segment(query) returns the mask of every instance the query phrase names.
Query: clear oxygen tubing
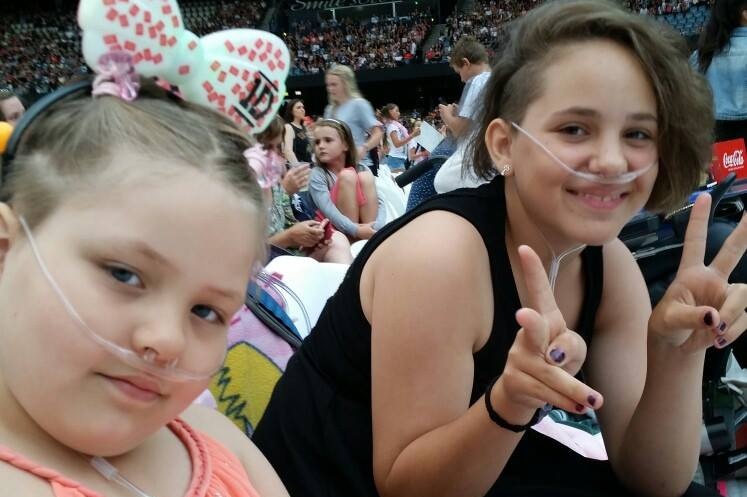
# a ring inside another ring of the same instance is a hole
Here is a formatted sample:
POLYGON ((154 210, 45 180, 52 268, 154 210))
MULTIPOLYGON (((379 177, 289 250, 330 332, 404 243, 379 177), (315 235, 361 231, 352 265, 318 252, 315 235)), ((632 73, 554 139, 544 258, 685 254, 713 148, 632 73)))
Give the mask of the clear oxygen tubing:
POLYGON ((561 263, 564 258, 569 255, 583 250, 587 245, 583 244, 569 248, 556 256, 555 252, 550 248, 552 255, 552 259, 550 263, 550 267, 548 272, 548 276, 551 289, 554 295, 558 275, 561 263))
POLYGON ((658 164, 658 160, 642 168, 613 176, 606 176, 582 171, 578 171, 569 166, 559 158, 534 136, 514 122, 511 125, 524 135, 542 150, 559 165, 568 172, 576 177, 585 181, 605 185, 616 185, 629 183, 646 173, 658 164))
POLYGON ((141 497, 153 497, 144 491, 125 477, 121 475, 117 469, 105 459, 96 455, 89 460, 92 467, 107 480, 116 483, 129 491, 134 495, 141 497))

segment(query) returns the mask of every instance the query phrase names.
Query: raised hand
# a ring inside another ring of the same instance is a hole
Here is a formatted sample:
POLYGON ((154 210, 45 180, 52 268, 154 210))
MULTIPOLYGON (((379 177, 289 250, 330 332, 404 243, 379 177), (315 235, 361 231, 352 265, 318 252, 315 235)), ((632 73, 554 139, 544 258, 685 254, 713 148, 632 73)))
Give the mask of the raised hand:
POLYGON ((304 164, 292 168, 288 170, 282 180, 282 184, 285 191, 289 194, 295 193, 308 186, 310 175, 310 170, 308 164, 304 164))
POLYGON ((670 344, 692 352, 701 351, 711 345, 721 348, 739 337, 747 327, 747 315, 744 310, 747 305, 747 284, 729 284, 727 280, 747 248, 747 220, 745 216, 727 239, 710 265, 706 266, 704 260, 711 200, 710 195, 702 194, 697 199, 691 213, 686 233, 682 256, 676 277, 653 312, 649 321, 649 336, 661 339, 670 344))
POLYGON ((571 412, 582 412, 589 408, 599 408, 603 402, 603 396, 574 377, 581 367, 586 357, 586 344, 578 334, 568 329, 556 302, 541 260, 529 246, 520 246, 519 253, 528 299, 527 306, 517 311, 516 318, 521 327, 509 352, 505 369, 493 390, 493 396, 498 388, 513 403, 536 409, 547 403, 571 412))

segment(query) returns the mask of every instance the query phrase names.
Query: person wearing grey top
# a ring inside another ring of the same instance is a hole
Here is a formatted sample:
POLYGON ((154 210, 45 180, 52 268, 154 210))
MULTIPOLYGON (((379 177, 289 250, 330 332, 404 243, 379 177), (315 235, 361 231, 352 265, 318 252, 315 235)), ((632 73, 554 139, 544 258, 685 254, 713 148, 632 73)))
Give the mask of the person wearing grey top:
POLYGON ((329 219, 333 226, 351 239, 368 239, 386 223, 386 211, 383 198, 376 189, 373 173, 366 167, 356 163, 356 151, 351 131, 345 123, 334 119, 327 119, 318 121, 315 127, 315 155, 317 163, 312 169, 309 181, 309 193, 315 205, 318 220, 329 219))
POLYGON ((350 67, 342 65, 336 65, 326 72, 325 81, 329 102, 324 112, 324 117, 340 120, 348 125, 352 133, 360 164, 370 168, 373 163, 368 153, 379 145, 384 135, 383 126, 376 118, 371 104, 363 98, 358 89, 354 74, 350 67))

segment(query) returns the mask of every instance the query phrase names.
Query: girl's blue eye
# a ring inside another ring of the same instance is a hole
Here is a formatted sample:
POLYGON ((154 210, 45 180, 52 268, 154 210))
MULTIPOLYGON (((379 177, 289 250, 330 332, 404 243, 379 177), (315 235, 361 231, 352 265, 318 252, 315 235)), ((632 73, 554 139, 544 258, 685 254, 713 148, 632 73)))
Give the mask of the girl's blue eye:
POLYGON ((122 283, 132 286, 142 286, 142 281, 134 272, 120 267, 112 266, 107 268, 108 271, 113 278, 122 283))
POLYGON ((213 309, 207 306, 203 305, 197 305, 192 308, 192 312, 200 318, 212 323, 221 323, 222 319, 220 315, 213 309))

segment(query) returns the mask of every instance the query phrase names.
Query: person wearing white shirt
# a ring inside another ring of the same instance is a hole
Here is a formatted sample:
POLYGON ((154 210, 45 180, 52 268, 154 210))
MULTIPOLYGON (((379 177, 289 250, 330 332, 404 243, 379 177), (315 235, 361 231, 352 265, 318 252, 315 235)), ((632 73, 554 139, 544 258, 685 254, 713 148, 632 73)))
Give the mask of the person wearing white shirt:
POLYGON ((386 125, 386 137, 389 147, 388 153, 386 159, 387 164, 392 171, 404 169, 408 154, 408 145, 416 137, 420 134, 419 128, 410 135, 407 130, 399 120, 400 116, 400 112, 397 104, 389 103, 382 110, 382 115, 386 125))
POLYGON ((439 193, 445 193, 459 188, 470 187, 476 187, 485 182, 474 175, 469 167, 463 170, 462 166, 467 146, 473 133, 472 129, 480 106, 482 91, 490 76, 490 68, 486 48, 472 37, 464 37, 454 46, 450 60, 450 65, 465 84, 459 104, 439 105, 439 112, 442 119, 458 142, 456 151, 440 168, 434 180, 435 190, 439 193))

